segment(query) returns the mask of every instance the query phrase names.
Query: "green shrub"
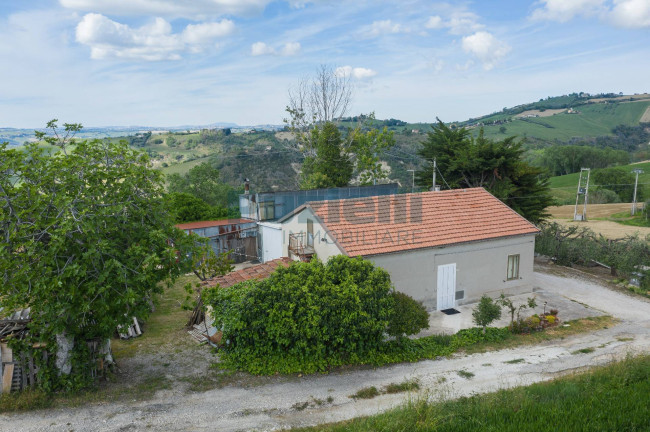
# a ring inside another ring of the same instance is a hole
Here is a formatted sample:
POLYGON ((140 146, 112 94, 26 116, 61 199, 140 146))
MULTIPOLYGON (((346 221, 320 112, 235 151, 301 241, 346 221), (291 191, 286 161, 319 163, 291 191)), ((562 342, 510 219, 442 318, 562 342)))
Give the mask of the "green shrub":
POLYGON ((429 315, 422 303, 415 300, 411 297, 401 292, 394 292, 391 294, 394 299, 394 310, 389 322, 387 333, 398 338, 405 336, 417 334, 423 329, 429 328, 429 315))
POLYGON ((215 321, 222 329, 226 345, 223 357, 225 365, 258 374, 303 372, 310 373, 349 363, 359 363, 371 350, 379 350, 394 309, 394 297, 390 295, 392 289, 388 272, 362 259, 336 255, 325 264, 316 259, 308 263, 294 263, 288 268, 279 268, 268 279, 244 282, 225 289, 216 288, 204 291, 204 303, 212 307, 215 321))
POLYGON ((589 203, 594 204, 601 204, 620 203, 621 199, 617 193, 611 190, 607 189, 602 189, 600 188, 589 194, 589 203))
POLYGON ((494 302, 494 300, 486 295, 482 295, 479 303, 472 313, 474 323, 483 328, 483 332, 485 332, 486 327, 494 321, 501 318, 501 309, 499 305, 494 302))

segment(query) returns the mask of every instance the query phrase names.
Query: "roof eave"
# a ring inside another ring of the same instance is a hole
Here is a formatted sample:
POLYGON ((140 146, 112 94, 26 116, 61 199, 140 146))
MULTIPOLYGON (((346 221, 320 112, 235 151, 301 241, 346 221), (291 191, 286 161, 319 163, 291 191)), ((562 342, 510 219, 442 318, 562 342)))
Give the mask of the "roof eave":
POLYGON ((353 255, 351 256, 373 257, 387 255, 420 251, 430 249, 443 248, 462 245, 468 244, 485 242, 495 240, 535 235, 541 230, 537 229, 537 231, 533 232, 494 237, 484 239, 474 240, 444 244, 432 246, 426 246, 415 248, 405 249, 387 252, 371 254, 363 254, 353 255))

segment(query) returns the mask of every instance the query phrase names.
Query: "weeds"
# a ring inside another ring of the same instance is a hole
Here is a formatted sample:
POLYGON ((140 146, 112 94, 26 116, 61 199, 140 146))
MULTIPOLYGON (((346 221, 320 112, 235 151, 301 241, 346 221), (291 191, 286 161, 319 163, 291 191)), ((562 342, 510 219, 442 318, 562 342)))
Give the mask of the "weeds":
POLYGON ((572 352, 571 354, 575 355, 580 354, 586 354, 591 353, 595 351, 595 348, 591 347, 587 347, 587 348, 578 349, 578 350, 572 352))
POLYGON ((439 403, 429 402, 430 398, 421 398, 405 403, 402 407, 374 416, 360 418, 340 423, 299 430, 313 432, 361 432, 398 430, 411 432, 446 431, 478 432, 487 430, 505 432, 533 432, 556 430, 602 432, 615 431, 644 431, 650 429, 647 407, 650 402, 650 355, 626 360, 584 373, 523 387, 439 403))
POLYGON ((376 387, 372 386, 370 387, 362 388, 353 395, 350 396, 350 398, 357 399, 370 399, 380 395, 379 391, 376 387))
POLYGON ((475 375, 474 373, 464 370, 461 370, 457 371, 457 373, 458 375, 466 379, 470 379, 474 377, 475 375))

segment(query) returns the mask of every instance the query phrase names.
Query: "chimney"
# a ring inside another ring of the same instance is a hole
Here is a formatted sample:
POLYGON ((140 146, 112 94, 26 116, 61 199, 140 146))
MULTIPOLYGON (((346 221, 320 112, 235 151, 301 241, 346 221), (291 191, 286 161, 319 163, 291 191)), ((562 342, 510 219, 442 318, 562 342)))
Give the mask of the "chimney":
POLYGON ((250 180, 247 178, 245 178, 244 181, 245 181, 244 186, 244 194, 247 195, 250 193, 250 180))

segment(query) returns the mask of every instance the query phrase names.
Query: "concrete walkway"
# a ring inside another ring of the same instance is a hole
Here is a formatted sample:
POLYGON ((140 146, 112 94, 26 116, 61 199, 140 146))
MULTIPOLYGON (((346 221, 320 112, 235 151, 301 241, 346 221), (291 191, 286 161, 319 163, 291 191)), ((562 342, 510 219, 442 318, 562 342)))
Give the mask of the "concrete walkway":
POLYGON ((621 323, 612 328, 539 345, 465 356, 458 355, 450 359, 404 364, 372 370, 363 370, 301 377, 289 382, 277 383, 251 388, 228 387, 203 393, 187 394, 164 391, 158 392, 153 400, 130 403, 113 403, 77 408, 47 410, 27 413, 0 415, 0 430, 23 431, 116 431, 139 430, 165 431, 176 430, 215 430, 226 431, 249 430, 270 430, 344 420, 359 416, 374 414, 399 405, 410 398, 425 397, 445 399, 549 380, 559 375, 591 366, 604 364, 624 357, 629 353, 650 353, 650 301, 614 291, 579 276, 562 277, 547 273, 536 273, 537 284, 546 295, 568 299, 577 305, 581 303, 619 318, 621 323), (348 397, 367 386, 381 387, 391 383, 399 383, 411 379, 418 379, 422 390, 419 395, 400 394, 379 396, 373 399, 356 401, 348 397), (585 347, 595 348, 595 352, 575 355, 570 353, 585 347), (475 377, 466 380, 457 374, 459 370, 471 371, 475 377), (524 359, 517 363, 504 363, 514 359, 524 359))

